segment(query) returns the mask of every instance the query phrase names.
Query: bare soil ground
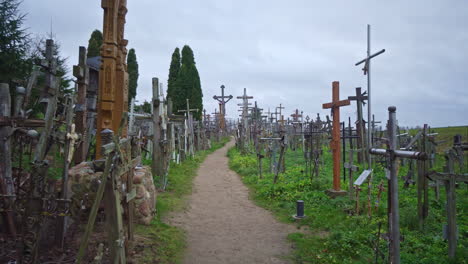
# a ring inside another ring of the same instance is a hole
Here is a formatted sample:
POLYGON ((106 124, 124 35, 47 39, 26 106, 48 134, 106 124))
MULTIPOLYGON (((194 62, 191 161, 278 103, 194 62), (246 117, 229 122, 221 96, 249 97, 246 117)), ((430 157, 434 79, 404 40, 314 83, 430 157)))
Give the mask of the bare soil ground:
POLYGON ((235 142, 231 141, 227 145, 208 156, 201 166, 195 179, 193 192, 186 210, 171 216, 168 220, 171 224, 181 227, 187 231, 187 247, 183 262, 192 264, 199 263, 207 264, 214 263, 290 263, 285 257, 290 253, 291 245, 286 238, 288 234, 297 231, 294 226, 277 222, 269 211, 255 205, 248 197, 248 189, 243 184, 237 174, 229 169, 226 155, 228 148, 232 147, 235 142))

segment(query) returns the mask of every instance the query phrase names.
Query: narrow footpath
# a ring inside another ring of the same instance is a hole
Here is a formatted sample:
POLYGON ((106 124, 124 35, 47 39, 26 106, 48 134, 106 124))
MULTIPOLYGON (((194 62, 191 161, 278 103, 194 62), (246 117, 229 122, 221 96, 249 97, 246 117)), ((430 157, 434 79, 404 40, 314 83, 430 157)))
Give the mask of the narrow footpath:
POLYGON ((255 205, 248 197, 248 189, 243 184, 237 174, 229 169, 228 165, 227 150, 235 144, 232 140, 227 145, 208 156, 199 169, 194 182, 193 192, 189 200, 189 204, 186 211, 175 214, 169 220, 172 224, 183 228, 187 233, 187 247, 183 263, 192 264, 233 263, 290 263, 284 256, 290 254, 291 244, 287 240, 287 234, 297 231, 294 226, 281 223, 275 220, 270 212, 255 205))

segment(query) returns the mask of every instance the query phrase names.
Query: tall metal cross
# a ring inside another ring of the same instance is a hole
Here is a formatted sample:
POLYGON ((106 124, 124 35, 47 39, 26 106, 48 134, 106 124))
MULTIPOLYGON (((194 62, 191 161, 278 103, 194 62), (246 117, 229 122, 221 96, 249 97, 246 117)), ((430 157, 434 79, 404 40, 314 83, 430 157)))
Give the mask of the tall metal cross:
MULTIPOLYGON (((373 131, 372 126, 370 121, 372 113, 371 110, 371 70, 370 72, 371 59, 385 52, 385 49, 383 49, 378 52, 371 55, 371 47, 370 40, 371 36, 370 33, 371 27, 368 23, 367 28, 367 57, 364 59, 356 63, 355 66, 365 63, 363 69, 364 75, 367 75, 367 82, 368 104, 368 124, 367 143, 367 147, 371 149, 372 143, 372 139, 373 131)), ((368 168, 370 171, 372 165, 370 152, 368 152, 368 168)))
POLYGON ((350 105, 350 101, 346 99, 340 101, 339 96, 339 82, 335 80, 332 84, 332 102, 323 104, 323 109, 331 109, 333 114, 332 133, 331 147, 333 155, 333 191, 336 193, 341 192, 340 185, 340 157, 341 153, 340 140, 340 113, 339 108, 343 106, 350 105))

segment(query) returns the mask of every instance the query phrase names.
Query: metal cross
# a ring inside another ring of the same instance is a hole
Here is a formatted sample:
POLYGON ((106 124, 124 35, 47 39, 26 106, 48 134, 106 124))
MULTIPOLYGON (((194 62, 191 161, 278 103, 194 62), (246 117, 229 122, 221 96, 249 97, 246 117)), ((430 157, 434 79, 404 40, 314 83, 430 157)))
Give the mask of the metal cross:
MULTIPOLYGON (((370 60, 375 57, 385 52, 385 48, 380 51, 376 53, 371 55, 370 34, 371 27, 368 23, 367 28, 367 57, 364 59, 356 63, 355 66, 357 66, 363 63, 365 63, 365 64, 363 68, 364 74, 367 75, 367 83, 368 103, 368 121, 372 120, 371 119, 371 73, 370 60)), ((373 135, 372 127, 370 122, 368 122, 368 126, 367 143, 368 148, 371 148, 372 144, 372 133, 373 135)), ((370 152, 369 154, 368 152, 368 168, 370 171, 372 165, 370 152)))

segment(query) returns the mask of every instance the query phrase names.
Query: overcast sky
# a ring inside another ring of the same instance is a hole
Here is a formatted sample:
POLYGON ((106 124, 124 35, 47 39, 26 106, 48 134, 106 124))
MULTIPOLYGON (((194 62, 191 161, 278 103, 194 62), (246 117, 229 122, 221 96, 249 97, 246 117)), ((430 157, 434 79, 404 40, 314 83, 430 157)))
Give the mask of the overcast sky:
MULTIPOLYGON (((366 90, 367 80, 360 67, 353 65, 366 56, 366 24, 372 25, 372 52, 385 48, 386 52, 372 61, 372 106, 377 120, 387 120, 387 107, 394 104, 397 108, 397 118, 401 125, 420 125, 427 123, 431 126, 468 125, 468 0, 438 1, 384 1, 238 0, 128 0, 128 9, 125 38, 129 40, 128 48, 135 48, 139 65, 140 76, 138 84, 137 98, 140 102, 151 99, 151 77, 159 77, 166 87, 171 55, 175 47, 182 48, 186 43, 193 49, 204 95, 204 107, 211 113, 218 106, 212 95, 219 95, 221 83, 226 86, 226 93, 239 97, 245 87, 263 109, 273 109, 281 103, 286 107, 285 111, 288 116, 297 108, 312 117, 329 114, 329 110, 322 110, 322 104, 331 101, 331 81, 340 81, 340 98, 355 94, 355 87, 361 86, 366 90)), ((52 26, 55 37, 61 44, 63 57, 67 57, 70 68, 77 63, 78 45, 86 46, 93 29, 102 29, 103 11, 98 0, 24 0, 21 8, 27 15, 26 25, 33 34, 47 34, 52 26)), ((342 119, 351 116, 355 120, 356 106, 352 105, 342 108, 342 119)), ((229 117, 237 117, 237 99, 226 104, 229 117)))

